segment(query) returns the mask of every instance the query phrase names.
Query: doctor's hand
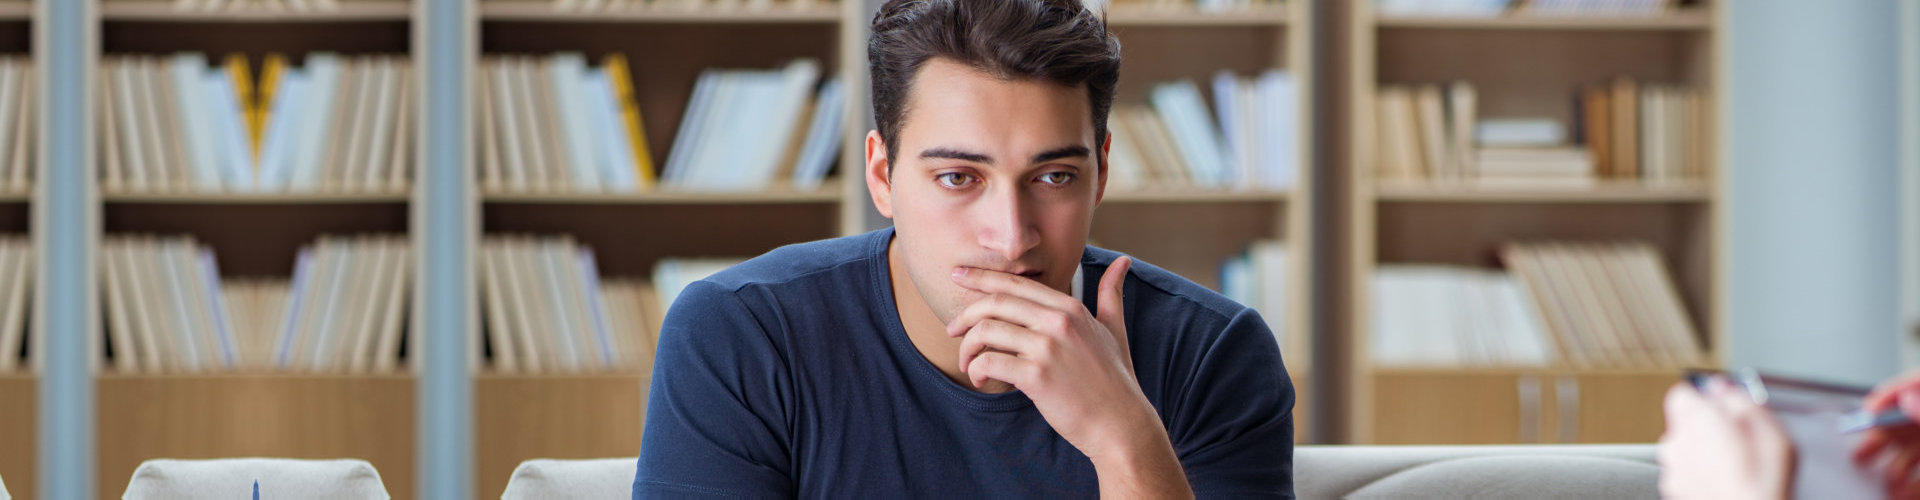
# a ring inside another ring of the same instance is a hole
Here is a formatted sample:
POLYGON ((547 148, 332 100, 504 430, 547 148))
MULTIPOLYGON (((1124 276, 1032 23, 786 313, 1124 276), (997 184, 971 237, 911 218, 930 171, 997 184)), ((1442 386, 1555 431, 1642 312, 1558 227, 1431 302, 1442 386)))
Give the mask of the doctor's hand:
POLYGON ((1715 378, 1704 393, 1683 382, 1671 387, 1665 399, 1666 431, 1660 439, 1657 455, 1661 470, 1659 487, 1662 497, 1674 499, 1787 499, 1791 488, 1796 456, 1791 439, 1774 416, 1724 379, 1715 378))
MULTIPOLYGON (((1885 484, 1891 498, 1920 498, 1920 481, 1916 481, 1915 472, 1920 465, 1920 425, 1906 424, 1899 426, 1871 429, 1853 455, 1856 463, 1867 465, 1886 459, 1885 484)), ((1881 384, 1865 398, 1862 407, 1875 414, 1885 410, 1897 408, 1911 420, 1920 423, 1920 371, 1914 371, 1881 384)))

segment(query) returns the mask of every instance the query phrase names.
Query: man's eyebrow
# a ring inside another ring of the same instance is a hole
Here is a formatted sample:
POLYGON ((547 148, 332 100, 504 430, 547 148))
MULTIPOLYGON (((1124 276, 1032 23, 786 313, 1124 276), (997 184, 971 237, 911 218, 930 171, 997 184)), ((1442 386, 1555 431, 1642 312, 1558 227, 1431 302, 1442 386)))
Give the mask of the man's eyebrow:
POLYGON ((936 147, 924 150, 920 153, 919 157, 923 159, 942 158, 952 159, 976 163, 993 164, 992 158, 984 154, 961 151, 956 149, 941 147, 936 147))
POLYGON ((1032 159, 1032 163, 1038 164, 1061 159, 1072 158, 1082 158, 1089 157, 1091 153, 1090 149, 1084 146, 1077 146, 1068 146, 1042 152, 1035 155, 1032 159))

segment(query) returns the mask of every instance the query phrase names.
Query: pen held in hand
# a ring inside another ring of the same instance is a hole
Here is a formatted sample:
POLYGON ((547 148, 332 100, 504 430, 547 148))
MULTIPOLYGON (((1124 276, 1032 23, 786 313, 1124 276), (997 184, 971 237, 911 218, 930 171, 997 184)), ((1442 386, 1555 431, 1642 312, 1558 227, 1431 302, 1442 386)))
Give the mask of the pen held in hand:
POLYGON ((1875 413, 1862 409, 1850 412, 1840 418, 1839 422, 1840 432, 1844 434, 1856 433, 1876 428, 1883 428, 1910 425, 1914 422, 1903 412, 1897 408, 1891 408, 1875 413))

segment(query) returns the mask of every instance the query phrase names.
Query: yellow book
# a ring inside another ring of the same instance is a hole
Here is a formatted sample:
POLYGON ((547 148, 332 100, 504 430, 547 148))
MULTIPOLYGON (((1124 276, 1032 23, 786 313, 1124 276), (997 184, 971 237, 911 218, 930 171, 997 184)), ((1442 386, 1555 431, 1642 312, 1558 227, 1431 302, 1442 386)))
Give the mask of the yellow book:
POLYGON ((229 76, 241 110, 241 121, 248 129, 250 157, 257 162, 258 148, 258 137, 255 117, 257 113, 256 98, 257 92, 252 84, 252 80, 245 54, 231 53, 223 60, 223 65, 229 76))
POLYGON ((265 56, 258 86, 254 93, 254 98, 248 104, 248 117, 249 137, 257 164, 262 150, 266 127, 270 118, 270 110, 276 96, 276 92, 288 66, 287 58, 281 53, 270 53, 265 56))
POLYGON ((656 177, 656 171, 645 136, 641 114, 627 61, 623 54, 615 53, 606 56, 602 64, 616 97, 622 108, 622 116, 628 138, 634 152, 637 186, 641 190, 649 190, 653 188, 656 177))

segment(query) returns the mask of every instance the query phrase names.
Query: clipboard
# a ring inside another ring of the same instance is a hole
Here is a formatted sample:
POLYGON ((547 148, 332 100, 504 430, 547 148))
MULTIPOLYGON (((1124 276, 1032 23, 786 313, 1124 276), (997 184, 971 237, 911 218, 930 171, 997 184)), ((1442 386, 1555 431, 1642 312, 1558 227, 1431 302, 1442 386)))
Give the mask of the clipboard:
POLYGON ((1714 375, 1724 376, 1756 403, 1768 409, 1787 431, 1796 448, 1796 467, 1792 497, 1801 499, 1836 498, 1875 500, 1888 498, 1883 481, 1885 463, 1857 466, 1851 459, 1852 452, 1864 438, 1864 433, 1843 433, 1847 416, 1860 409, 1862 400, 1871 389, 1762 373, 1752 369, 1743 369, 1731 372, 1689 370, 1685 378, 1697 389, 1703 389, 1714 375))

